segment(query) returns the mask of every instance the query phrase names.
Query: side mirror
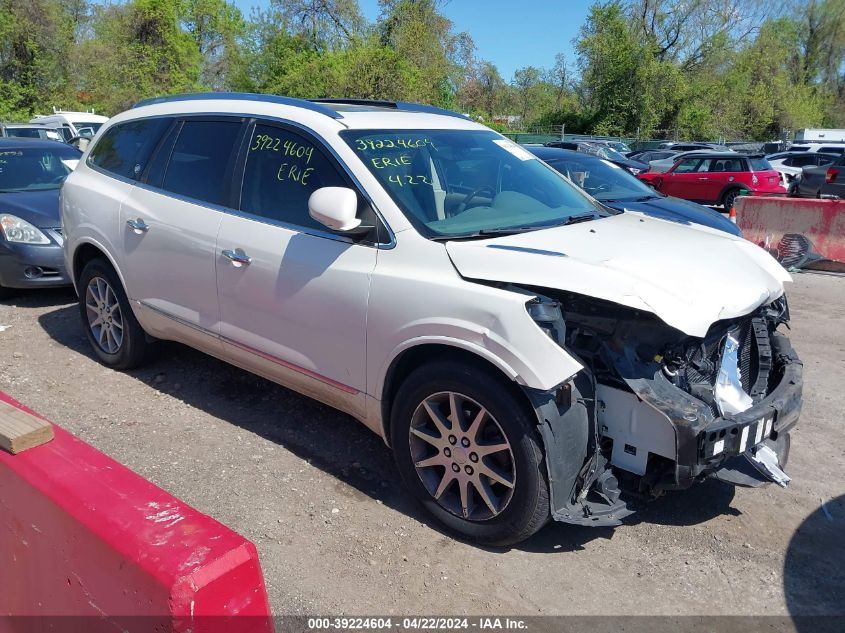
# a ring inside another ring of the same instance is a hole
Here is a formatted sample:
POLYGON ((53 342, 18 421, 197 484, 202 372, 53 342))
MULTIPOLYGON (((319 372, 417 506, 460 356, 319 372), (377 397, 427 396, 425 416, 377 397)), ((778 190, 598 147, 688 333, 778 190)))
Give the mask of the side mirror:
POLYGON ((356 217, 358 206, 358 200, 356 192, 350 188, 340 187, 323 187, 314 191, 309 198, 308 205, 310 216, 314 219, 332 230, 345 232, 354 230, 361 224, 361 220, 356 217))

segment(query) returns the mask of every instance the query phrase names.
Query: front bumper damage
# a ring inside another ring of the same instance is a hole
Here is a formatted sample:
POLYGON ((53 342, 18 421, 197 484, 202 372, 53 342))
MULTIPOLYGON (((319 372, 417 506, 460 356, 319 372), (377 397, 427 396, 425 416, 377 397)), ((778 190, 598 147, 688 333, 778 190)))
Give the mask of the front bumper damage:
MULTIPOLYGON (((563 522, 597 526, 617 525, 632 511, 625 502, 635 498, 654 498, 668 490, 682 490, 710 476, 740 486, 757 486, 773 481, 785 487, 789 480, 782 469, 789 456, 789 432, 798 420, 802 403, 803 366, 787 337, 775 329, 789 318, 785 300, 774 315, 770 305, 747 317, 750 327, 757 327, 758 349, 762 346, 755 384, 745 385, 754 400, 744 411, 732 412, 713 401, 716 381, 711 382, 711 399, 702 396, 701 384, 683 386, 650 344, 664 336, 656 336, 654 324, 639 338, 636 325, 598 315, 607 313, 604 306, 592 310, 589 320, 582 313, 566 315, 566 346, 582 360, 585 368, 573 380, 550 392, 527 391, 538 417, 538 428, 544 440, 553 519, 563 522), (760 323, 765 323, 764 338, 760 338, 760 323)), ((722 355, 725 342, 736 323, 714 326, 722 355)), ((697 340, 703 350, 706 341, 697 340)))
MULTIPOLYGON (((627 381, 634 393, 642 400, 664 415, 675 431, 676 455, 674 472, 664 474, 651 484, 652 492, 658 494, 665 490, 687 488, 695 482, 709 475, 716 475, 731 458, 740 456, 765 441, 781 458, 780 463, 784 465, 788 452, 788 440, 777 442, 798 422, 802 401, 803 367, 786 336, 778 332, 772 332, 771 339, 773 354, 780 379, 767 396, 743 412, 715 418, 707 406, 673 385, 660 374, 651 379, 638 378, 627 381)), ((733 480, 724 473, 723 480, 750 486, 750 481, 733 480)), ((728 469, 738 467, 733 463, 728 469)))

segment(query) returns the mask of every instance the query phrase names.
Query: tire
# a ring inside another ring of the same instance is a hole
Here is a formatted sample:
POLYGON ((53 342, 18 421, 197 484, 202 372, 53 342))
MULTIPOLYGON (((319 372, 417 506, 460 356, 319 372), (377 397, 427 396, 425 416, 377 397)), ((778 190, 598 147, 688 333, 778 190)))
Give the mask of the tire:
POLYGON ((739 196, 740 190, 738 189, 732 189, 724 194, 722 201, 723 207, 725 211, 729 211, 733 206, 735 199, 739 196))
POLYGON ((156 350, 156 345, 151 343, 135 317, 119 278, 109 262, 102 258, 98 258, 86 263, 79 278, 79 306, 82 323, 89 341, 98 359, 104 364, 115 369, 125 370, 140 366, 150 360, 156 350), (99 316, 101 324, 97 327, 96 320, 99 316), (109 305, 113 307, 106 311, 109 305))
POLYGON ((392 406, 390 432, 395 460, 405 485, 428 512, 451 532, 477 543, 503 546, 523 541, 543 527, 550 517, 549 494, 542 444, 529 408, 519 401, 511 383, 491 370, 462 362, 442 361, 418 368, 401 385, 392 406), (450 421, 453 402, 451 393, 464 420, 459 431, 450 421), (487 411, 487 416, 477 416, 482 408, 487 411))

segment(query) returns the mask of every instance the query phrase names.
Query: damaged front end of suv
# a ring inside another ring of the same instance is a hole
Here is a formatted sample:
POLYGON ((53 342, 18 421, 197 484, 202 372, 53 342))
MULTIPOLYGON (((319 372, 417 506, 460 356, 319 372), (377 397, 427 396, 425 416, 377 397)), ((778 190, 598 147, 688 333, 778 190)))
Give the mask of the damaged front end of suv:
POLYGON ((802 366, 787 337, 777 329, 790 320, 785 294, 745 315, 713 322, 704 337, 691 336, 666 324, 653 313, 567 291, 521 287, 534 296, 526 305, 535 322, 585 367, 575 377, 550 393, 526 389, 536 409, 545 446, 552 501, 552 516, 559 521, 587 525, 615 525, 632 512, 625 503, 626 497, 655 498, 665 491, 683 489, 709 476, 737 485, 758 486, 771 481, 785 487, 790 480, 782 469, 789 455, 789 430, 798 422, 802 392, 802 366))

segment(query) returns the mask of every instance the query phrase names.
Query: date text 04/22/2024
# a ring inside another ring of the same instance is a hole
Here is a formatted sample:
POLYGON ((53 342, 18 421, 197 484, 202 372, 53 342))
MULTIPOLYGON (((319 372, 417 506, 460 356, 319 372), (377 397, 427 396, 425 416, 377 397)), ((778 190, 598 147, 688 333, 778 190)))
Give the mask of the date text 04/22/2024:
POLYGON ((411 630, 418 631, 483 630, 524 630, 528 628, 526 622, 520 618, 497 617, 478 617, 474 618, 458 617, 407 617, 401 618, 379 617, 322 617, 308 618, 307 625, 308 630, 350 631, 355 630, 411 630))

